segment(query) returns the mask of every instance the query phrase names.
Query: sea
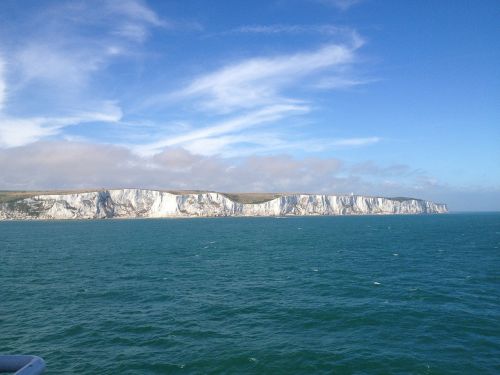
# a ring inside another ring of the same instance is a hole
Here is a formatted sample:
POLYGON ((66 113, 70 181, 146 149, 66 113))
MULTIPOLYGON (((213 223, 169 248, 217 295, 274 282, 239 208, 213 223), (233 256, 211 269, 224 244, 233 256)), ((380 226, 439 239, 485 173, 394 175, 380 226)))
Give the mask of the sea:
POLYGON ((223 218, 0 222, 0 354, 29 354, 41 356, 47 364, 47 374, 500 374, 500 213, 458 213, 441 215, 256 218, 223 218))

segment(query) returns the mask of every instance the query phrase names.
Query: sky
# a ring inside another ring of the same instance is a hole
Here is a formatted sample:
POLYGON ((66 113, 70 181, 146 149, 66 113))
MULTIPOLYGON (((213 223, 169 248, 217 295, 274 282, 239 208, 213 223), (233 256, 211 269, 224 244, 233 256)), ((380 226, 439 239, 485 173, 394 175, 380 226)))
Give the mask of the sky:
POLYGON ((154 1, 132 0, 66 1, 4 0, 0 2, 0 190, 64 189, 129 187, 167 189, 194 189, 230 192, 294 192, 416 197, 447 203, 451 211, 500 211, 500 3, 496 0, 469 1, 401 0, 212 0, 154 1))

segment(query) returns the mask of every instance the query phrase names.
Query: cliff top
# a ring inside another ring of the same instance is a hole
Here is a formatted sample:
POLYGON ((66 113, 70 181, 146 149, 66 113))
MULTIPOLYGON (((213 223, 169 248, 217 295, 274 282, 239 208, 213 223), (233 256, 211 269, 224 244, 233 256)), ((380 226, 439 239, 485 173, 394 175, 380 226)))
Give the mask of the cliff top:
MULTIPOLYGON (((12 202, 39 195, 66 194, 74 194, 92 192, 106 190, 114 190, 112 189, 80 189, 76 190, 50 190, 28 191, 0 191, 0 204, 3 203, 12 202)), ((310 194, 308 193, 227 193, 219 193, 236 202, 246 204, 254 204, 269 201, 284 195, 293 194, 310 194)), ((142 189, 145 190, 153 190, 167 192, 178 195, 187 194, 199 194, 213 192, 215 191, 191 190, 171 190, 149 189, 142 189)), ((409 200, 417 198, 400 197, 388 198, 399 201, 409 200)))
MULTIPOLYGON (((31 191, 0 191, 0 203, 4 203, 11 202, 39 195, 66 194, 74 194, 106 190, 104 189, 82 189, 78 190, 55 190, 47 191, 49 190, 31 191)), ((219 193, 236 202, 248 204, 265 202, 284 195, 286 193, 219 193)), ((166 190, 150 189, 153 190, 163 191, 178 195, 189 194, 198 194, 207 193, 213 191, 191 190, 166 190)))

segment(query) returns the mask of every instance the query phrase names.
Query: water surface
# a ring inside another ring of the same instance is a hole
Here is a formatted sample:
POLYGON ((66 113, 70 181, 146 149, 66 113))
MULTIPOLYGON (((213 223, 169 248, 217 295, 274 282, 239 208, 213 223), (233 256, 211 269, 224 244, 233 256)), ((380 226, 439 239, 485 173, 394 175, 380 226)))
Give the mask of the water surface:
POLYGON ((452 214, 437 216, 386 216, 274 218, 221 218, 217 219, 0 222, 0 353, 21 353, 41 355, 48 364, 47 374, 99 374, 232 373, 302 374, 306 373, 345 374, 500 374, 500 214, 452 214))

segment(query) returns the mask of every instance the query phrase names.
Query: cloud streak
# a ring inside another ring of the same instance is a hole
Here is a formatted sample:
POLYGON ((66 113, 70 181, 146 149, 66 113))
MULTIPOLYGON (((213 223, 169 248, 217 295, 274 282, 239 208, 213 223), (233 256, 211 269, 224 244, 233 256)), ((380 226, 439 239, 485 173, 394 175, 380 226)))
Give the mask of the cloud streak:
POLYGON ((343 11, 345 11, 354 6, 360 3, 361 3, 362 0, 313 0, 326 5, 333 6, 343 11))
POLYGON ((4 106, 6 98, 6 93, 7 89, 5 79, 5 64, 3 60, 1 54, 0 57, 0 114, 4 106))
POLYGON ((140 0, 126 0, 118 2, 108 0, 97 1, 62 3, 48 8, 33 18, 29 26, 38 32, 23 37, 13 36, 19 39, 10 53, 13 66, 18 68, 11 71, 18 81, 16 88, 22 88, 33 81, 68 89, 82 90, 82 85, 87 83, 93 74, 110 64, 113 60, 146 41, 152 28, 167 27, 168 23, 160 18, 156 13, 140 0), (87 32, 89 27, 100 31, 98 36, 87 32))
POLYGON ((331 24, 297 24, 293 25, 287 24, 279 24, 261 25, 255 24, 257 25, 247 25, 238 27, 227 32, 229 34, 235 34, 239 33, 244 34, 266 34, 270 35, 291 34, 321 34, 329 36, 343 36, 351 38, 355 36, 359 37, 355 31, 349 28, 336 26, 331 24))
POLYGON ((301 126, 300 133, 291 125, 298 115, 306 114, 316 109, 308 98, 312 91, 342 88, 363 84, 360 80, 349 79, 345 73, 352 64, 356 62, 358 50, 365 42, 354 30, 337 28, 331 25, 311 26, 291 26, 271 25, 238 28, 231 32, 270 33, 316 31, 342 34, 345 40, 337 43, 331 42, 310 50, 267 56, 254 57, 224 64, 218 68, 197 76, 180 89, 166 94, 154 96, 146 101, 145 107, 175 106, 213 118, 220 118, 208 124, 196 121, 194 125, 195 130, 190 129, 183 133, 166 134, 146 144, 134 146, 134 150, 143 156, 161 152, 163 147, 181 146, 190 151, 204 155, 220 155, 229 157, 287 151, 318 152, 336 148, 367 146, 379 142, 381 138, 373 137, 341 139, 322 139, 301 126), (264 123, 268 129, 260 128, 264 123))
POLYGON ((124 37, 136 42, 142 42, 146 40, 149 35, 149 31, 150 27, 167 27, 172 26, 164 20, 163 20, 152 10, 143 3, 143 2, 135 0, 126 0, 121 2, 112 1, 108 1, 105 3, 109 14, 113 17, 117 16, 121 21, 112 33, 116 35, 124 37))
MULTIPOLYGON (((137 147, 136 151, 141 154, 151 154, 159 152, 163 148, 167 146, 182 145, 186 145, 192 149, 194 142, 206 141, 214 141, 213 137, 237 133, 249 128, 279 120, 283 117, 307 112, 310 109, 306 106, 286 104, 269 106, 217 124, 188 132, 183 134, 171 137, 167 137, 159 141, 137 147)), ((231 143, 236 139, 231 137, 226 137, 219 140, 227 143, 231 143)))
POLYGON ((16 44, 5 53, 8 58, 8 66, 3 53, 0 57, 0 147, 16 147, 31 143, 47 137, 54 137, 63 133, 65 128, 86 123, 115 123, 121 120, 123 113, 117 101, 96 97, 90 84, 97 74, 125 50, 120 46, 129 43, 143 43, 145 38, 130 38, 115 32, 126 26, 136 27, 144 36, 150 27, 164 27, 166 23, 140 0, 126 0, 118 3, 113 1, 77 3, 63 3, 47 9, 29 21, 33 25, 38 25, 36 34, 26 37, 20 37, 16 44), (103 26, 101 38, 85 35, 81 30, 90 24, 103 26), (22 103, 23 107, 7 106, 7 92, 11 103, 22 103), (9 90, 7 91, 7 76, 9 80, 9 90))
MULTIPOLYGON (((377 137, 371 137, 347 139, 316 139, 305 132, 299 135, 290 126, 282 128, 283 122, 292 120, 298 115, 313 111, 313 106, 303 96, 293 92, 300 86, 309 90, 326 89, 326 84, 330 84, 331 89, 362 84, 360 81, 349 80, 343 76, 343 71, 356 60, 356 52, 365 42, 354 32, 350 32, 346 43, 330 43, 314 50, 272 56, 251 58, 224 65, 219 68, 196 77, 181 89, 173 93, 153 98, 149 101, 149 105, 155 105, 173 103, 183 103, 193 110, 224 119, 212 125, 204 125, 196 124, 196 130, 190 130, 182 134, 166 135, 160 140, 136 147, 136 151, 143 155, 160 152, 163 147, 178 145, 191 151, 205 155, 224 155, 228 157, 248 155, 253 153, 264 154, 286 150, 317 151, 341 147, 356 147, 374 144, 381 140, 377 137), (337 87, 332 84, 330 76, 335 71, 337 75, 337 87), (323 79, 321 88, 308 82, 323 79), (262 124, 268 125, 269 129, 264 131, 258 127, 262 124)), ((269 32, 274 30, 272 26, 264 29, 241 29, 245 31, 269 32)), ((289 31, 289 29, 281 27, 278 31, 289 31)))
POLYGON ((327 45, 315 51, 265 58, 255 58, 247 60, 224 67, 216 71, 197 78, 185 88, 176 94, 179 98, 187 98, 192 97, 201 99, 203 109, 225 113, 244 108, 251 108, 271 103, 297 101, 297 99, 287 98, 281 95, 281 90, 296 84, 306 77, 330 68, 347 64, 353 62, 355 50, 362 45, 362 41, 355 38, 350 45, 334 44, 327 45))
MULTIPOLYGON (((156 128, 150 135, 136 133, 134 143, 116 140, 116 144, 125 144, 140 155, 160 154, 165 147, 179 146, 202 155, 220 155, 229 157, 297 150, 314 152, 330 148, 363 146, 377 142, 330 139, 319 139, 304 132, 299 134, 289 127, 285 129, 283 125, 315 109, 304 93, 294 93, 297 87, 335 73, 342 79, 342 86, 360 84, 343 77, 341 72, 356 60, 356 52, 364 43, 354 30, 327 25, 270 25, 239 28, 239 33, 297 33, 310 32, 341 36, 345 41, 336 43, 331 42, 310 50, 256 57, 225 64, 218 68, 196 77, 175 92, 154 97, 158 105, 179 104, 188 109, 183 115, 188 118, 196 111, 209 119, 196 119, 187 130, 173 131, 156 119, 153 123, 156 128)), ((153 29, 178 27, 175 22, 163 19, 141 0, 107 1, 101 2, 61 3, 35 16, 41 31, 26 39, 21 39, 9 56, 11 63, 9 92, 14 102, 26 92, 34 93, 33 98, 24 100, 24 108, 15 110, 25 116, 9 114, 13 108, 5 108, 0 113, 0 147, 17 147, 46 138, 68 137, 64 128, 87 123, 118 123, 124 117, 118 101, 94 94, 92 88, 99 76, 118 59, 145 42, 153 29), (99 30, 99 38, 81 32, 89 27, 99 30), (51 108, 56 104, 65 111, 43 113, 45 108, 51 108), (36 107, 42 108, 38 112, 30 109, 36 107)), ((6 98, 6 84, 0 92, 0 107, 6 98)), ((320 89, 309 84, 309 90, 320 89)))
POLYGON ((122 115, 121 109, 111 102, 107 102, 101 111, 86 112, 88 111, 77 112, 68 117, 32 117, 24 118, 4 116, 0 115, 0 147, 16 147, 35 142, 41 139, 59 134, 63 128, 76 125, 94 122, 117 122, 121 119, 122 115))

